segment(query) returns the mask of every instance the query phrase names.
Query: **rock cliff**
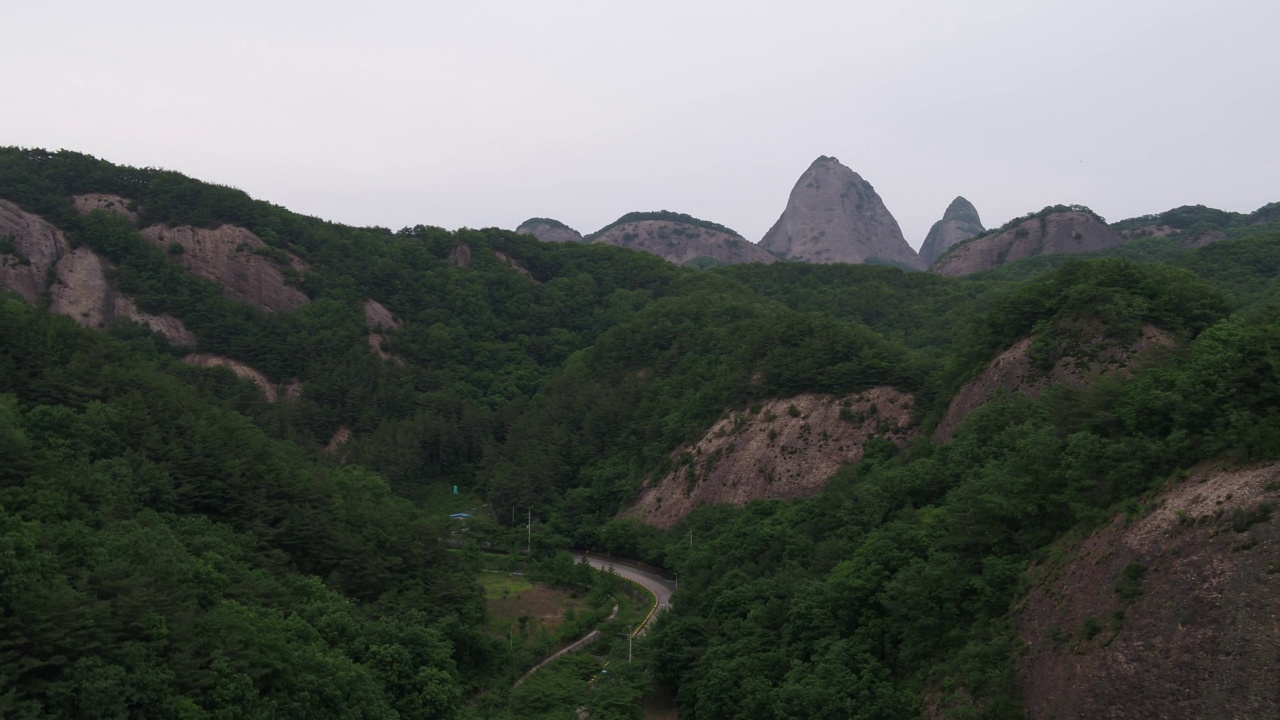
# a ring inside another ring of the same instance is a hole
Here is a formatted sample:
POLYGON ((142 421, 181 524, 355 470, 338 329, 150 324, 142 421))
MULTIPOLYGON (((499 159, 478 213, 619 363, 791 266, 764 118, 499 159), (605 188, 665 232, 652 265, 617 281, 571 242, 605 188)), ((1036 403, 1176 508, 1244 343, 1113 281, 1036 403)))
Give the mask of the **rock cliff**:
POLYGON ((522 234, 528 234, 543 242, 582 242, 583 238, 577 231, 557 220, 546 218, 531 218, 521 223, 516 232, 522 234))
POLYGON ((735 411, 715 424, 699 442, 675 451, 673 469, 664 477, 645 488, 637 502, 626 514, 660 527, 670 527, 699 505, 717 503, 743 505, 754 499, 810 497, 817 494, 843 464, 859 461, 868 440, 879 435, 903 444, 912 434, 912 396, 883 386, 843 398, 810 394, 770 401, 748 410, 735 411))
POLYGON ((390 310, 375 300, 369 299, 364 302, 364 314, 366 325, 370 331, 367 338, 370 347, 381 359, 395 362, 400 365, 404 364, 403 360, 389 353, 383 346, 387 339, 383 331, 403 328, 403 323, 395 318, 390 310))
POLYGON ((1017 656, 1017 677, 1029 716, 1037 720, 1230 718, 1272 720, 1280 703, 1280 512, 1280 463, 1245 469, 1205 468, 1153 498, 1148 514, 1133 518, 1123 514, 1085 540, 1061 547, 1030 572, 1032 591, 1019 605, 1015 620, 1022 647, 1017 656))
POLYGON ((1012 226, 991 234, 977 237, 954 247, 939 258, 930 268, 931 272, 953 277, 970 274, 1033 256, 1055 254, 1076 254, 1103 250, 1123 244, 1124 239, 1110 228, 1102 219, 1087 210, 1079 209, 1054 212, 1042 212, 1012 226))
POLYGON ((171 228, 156 225, 142 230, 143 238, 170 252, 170 257, 183 266, 191 273, 217 282, 228 296, 248 303, 266 312, 286 312, 294 310, 310 302, 305 294, 289 284, 277 263, 294 272, 306 271, 307 266, 301 260, 285 252, 268 247, 261 239, 246 229, 230 225, 210 229, 182 226, 171 228))
POLYGON ((197 339, 179 319, 165 315, 154 315, 140 311, 132 299, 119 293, 109 278, 110 263, 85 246, 73 250, 61 231, 40 217, 22 210, 11 202, 0 200, 0 286, 15 292, 32 304, 37 304, 43 295, 48 295, 50 311, 68 316, 83 327, 104 328, 117 318, 125 318, 145 325, 166 337, 169 342, 180 347, 193 347, 197 339))
POLYGON ((46 289, 47 279, 52 268, 62 257, 70 253, 70 246, 60 230, 36 215, 23 211, 18 205, 6 200, 0 200, 0 282, 6 288, 22 296, 27 302, 35 304, 46 289))
MULTIPOLYGON (((731 230, 708 223, 700 224, 695 218, 693 222, 665 219, 642 219, 614 224, 591 237, 594 242, 651 253, 676 264, 724 265, 742 263, 773 263, 779 261, 777 257, 731 230)), ((642 217, 649 214, 637 213, 642 217)))
POLYGON ((801 176, 792 190, 785 210, 760 243, 761 247, 784 258, 814 263, 861 263, 876 262, 897 265, 904 268, 922 270, 926 265, 905 240, 898 224, 872 186, 857 174, 834 158, 823 156, 816 159, 801 176))
POLYGON ((930 266, 950 248, 985 231, 975 207, 963 197, 956 197, 948 207, 942 218, 931 227, 920 249, 920 256, 926 266, 930 266))
POLYGON ((73 205, 80 214, 87 214, 97 209, 124 217, 136 225, 138 218, 133 202, 123 197, 107 194, 94 193, 72 196, 73 205))

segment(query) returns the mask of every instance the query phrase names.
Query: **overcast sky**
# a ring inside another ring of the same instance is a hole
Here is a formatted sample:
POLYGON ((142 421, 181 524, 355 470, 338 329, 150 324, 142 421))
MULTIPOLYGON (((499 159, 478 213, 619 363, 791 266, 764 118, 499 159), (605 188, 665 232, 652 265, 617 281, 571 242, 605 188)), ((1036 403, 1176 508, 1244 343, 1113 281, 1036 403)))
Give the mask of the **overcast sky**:
POLYGON ((955 195, 971 199, 988 227, 1054 203, 1084 203, 1111 220, 1197 203, 1243 212, 1280 199, 1280 3, 1275 0, 1074 0, 1070 2, 915 0, 863 2, 556 2, 178 2, 17 2, 0 5, 0 64, 10 69, 0 88, 0 144, 82 151, 120 164, 161 167, 234 187, 299 212, 354 225, 512 228, 529 216, 556 217, 586 234, 632 210, 670 209, 728 225, 757 242, 778 217, 799 174, 819 155, 834 155, 873 184, 915 248, 955 195))

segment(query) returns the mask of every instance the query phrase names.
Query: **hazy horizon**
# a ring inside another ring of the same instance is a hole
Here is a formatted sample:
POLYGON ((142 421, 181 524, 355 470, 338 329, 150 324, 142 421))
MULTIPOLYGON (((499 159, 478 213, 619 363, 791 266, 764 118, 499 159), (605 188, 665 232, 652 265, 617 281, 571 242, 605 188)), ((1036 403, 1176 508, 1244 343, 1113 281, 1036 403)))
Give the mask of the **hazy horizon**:
POLYGON ((1244 213, 1280 199, 1280 145, 1271 120, 1280 108, 1280 64, 1272 58, 1270 32, 1280 21, 1280 4, 1257 2, 1020 3, 919 1, 894 4, 804 2, 781 8, 758 2, 659 3, 628 9, 575 1, 532 5, 508 2, 444 6, 372 1, 352 10, 336 3, 225 4, 196 10, 157 2, 27 4, 0 10, 10 36, 0 55, 15 72, 0 92, 8 112, 0 120, 0 144, 86 152, 118 164, 161 167, 235 188, 298 212, 352 225, 510 228, 531 216, 555 218, 586 234, 631 211, 670 210, 725 224, 757 242, 778 217, 797 178, 818 155, 834 156, 874 185, 914 248, 956 195, 970 199, 988 228, 1050 204, 1085 204, 1111 221, 1196 203, 1244 213))

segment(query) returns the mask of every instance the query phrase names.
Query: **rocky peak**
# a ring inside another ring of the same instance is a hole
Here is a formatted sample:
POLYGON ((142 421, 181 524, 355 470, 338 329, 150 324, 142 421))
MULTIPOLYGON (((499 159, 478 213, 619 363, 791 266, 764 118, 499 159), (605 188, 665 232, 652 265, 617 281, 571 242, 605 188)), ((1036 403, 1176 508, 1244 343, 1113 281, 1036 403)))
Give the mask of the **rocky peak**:
POLYGON ((930 266, 950 248, 985 231, 975 207, 966 198, 958 196, 949 205, 942 218, 931 227, 920 249, 920 255, 925 265, 930 266))
POLYGON ((1052 206, 1032 215, 1020 218, 989 234, 981 235, 953 247, 936 261, 930 269, 936 273, 949 276, 961 276, 992 268, 1036 255, 1088 253, 1111 248, 1123 243, 1124 239, 1108 226, 1104 220, 1086 208, 1079 206, 1052 206))
POLYGON ((531 218, 521 223, 516 230, 517 233, 531 235, 541 242, 582 242, 582 235, 572 228, 557 220, 546 218, 531 218))
POLYGON ((802 174, 792 190, 785 210, 760 243, 761 247, 781 257, 815 263, 887 263, 911 269, 925 269, 923 261, 905 240, 898 224, 870 183, 833 157, 821 156, 802 174))
POLYGON ((660 211, 630 213, 602 229, 586 237, 586 241, 616 246, 650 253, 679 265, 722 265, 754 262, 767 264, 779 261, 777 257, 727 227, 679 213, 660 211))

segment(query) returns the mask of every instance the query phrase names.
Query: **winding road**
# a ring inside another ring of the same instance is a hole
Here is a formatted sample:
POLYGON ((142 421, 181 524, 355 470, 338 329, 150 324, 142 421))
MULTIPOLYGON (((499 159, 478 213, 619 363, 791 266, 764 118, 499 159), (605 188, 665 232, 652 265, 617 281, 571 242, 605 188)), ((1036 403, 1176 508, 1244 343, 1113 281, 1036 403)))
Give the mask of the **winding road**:
MULTIPOLYGON (((640 626, 634 631, 633 636, 642 636, 661 611, 671 608, 670 599, 676 587, 675 583, 650 570, 617 560, 587 555, 590 564, 598 570, 611 572, 642 585, 657 597, 657 605, 640 626)), ((578 651, 592 644, 599 638, 601 631, 597 629, 592 631, 579 640, 545 658, 519 678, 513 686, 518 687, 530 676, 565 654, 578 651)), ((585 555, 578 553, 572 553, 575 562, 580 562, 585 555)), ((606 622, 613 619, 619 611, 616 604, 612 613, 606 622)))
MULTIPOLYGON (((657 599, 657 606, 637 631, 636 635, 642 635, 660 612, 671 607, 671 597, 676 588, 674 583, 653 571, 615 559, 590 555, 585 556, 594 568, 607 572, 612 572, 622 577, 640 584, 654 594, 657 599)), ((580 562, 585 555, 573 552, 574 562, 580 562)))

